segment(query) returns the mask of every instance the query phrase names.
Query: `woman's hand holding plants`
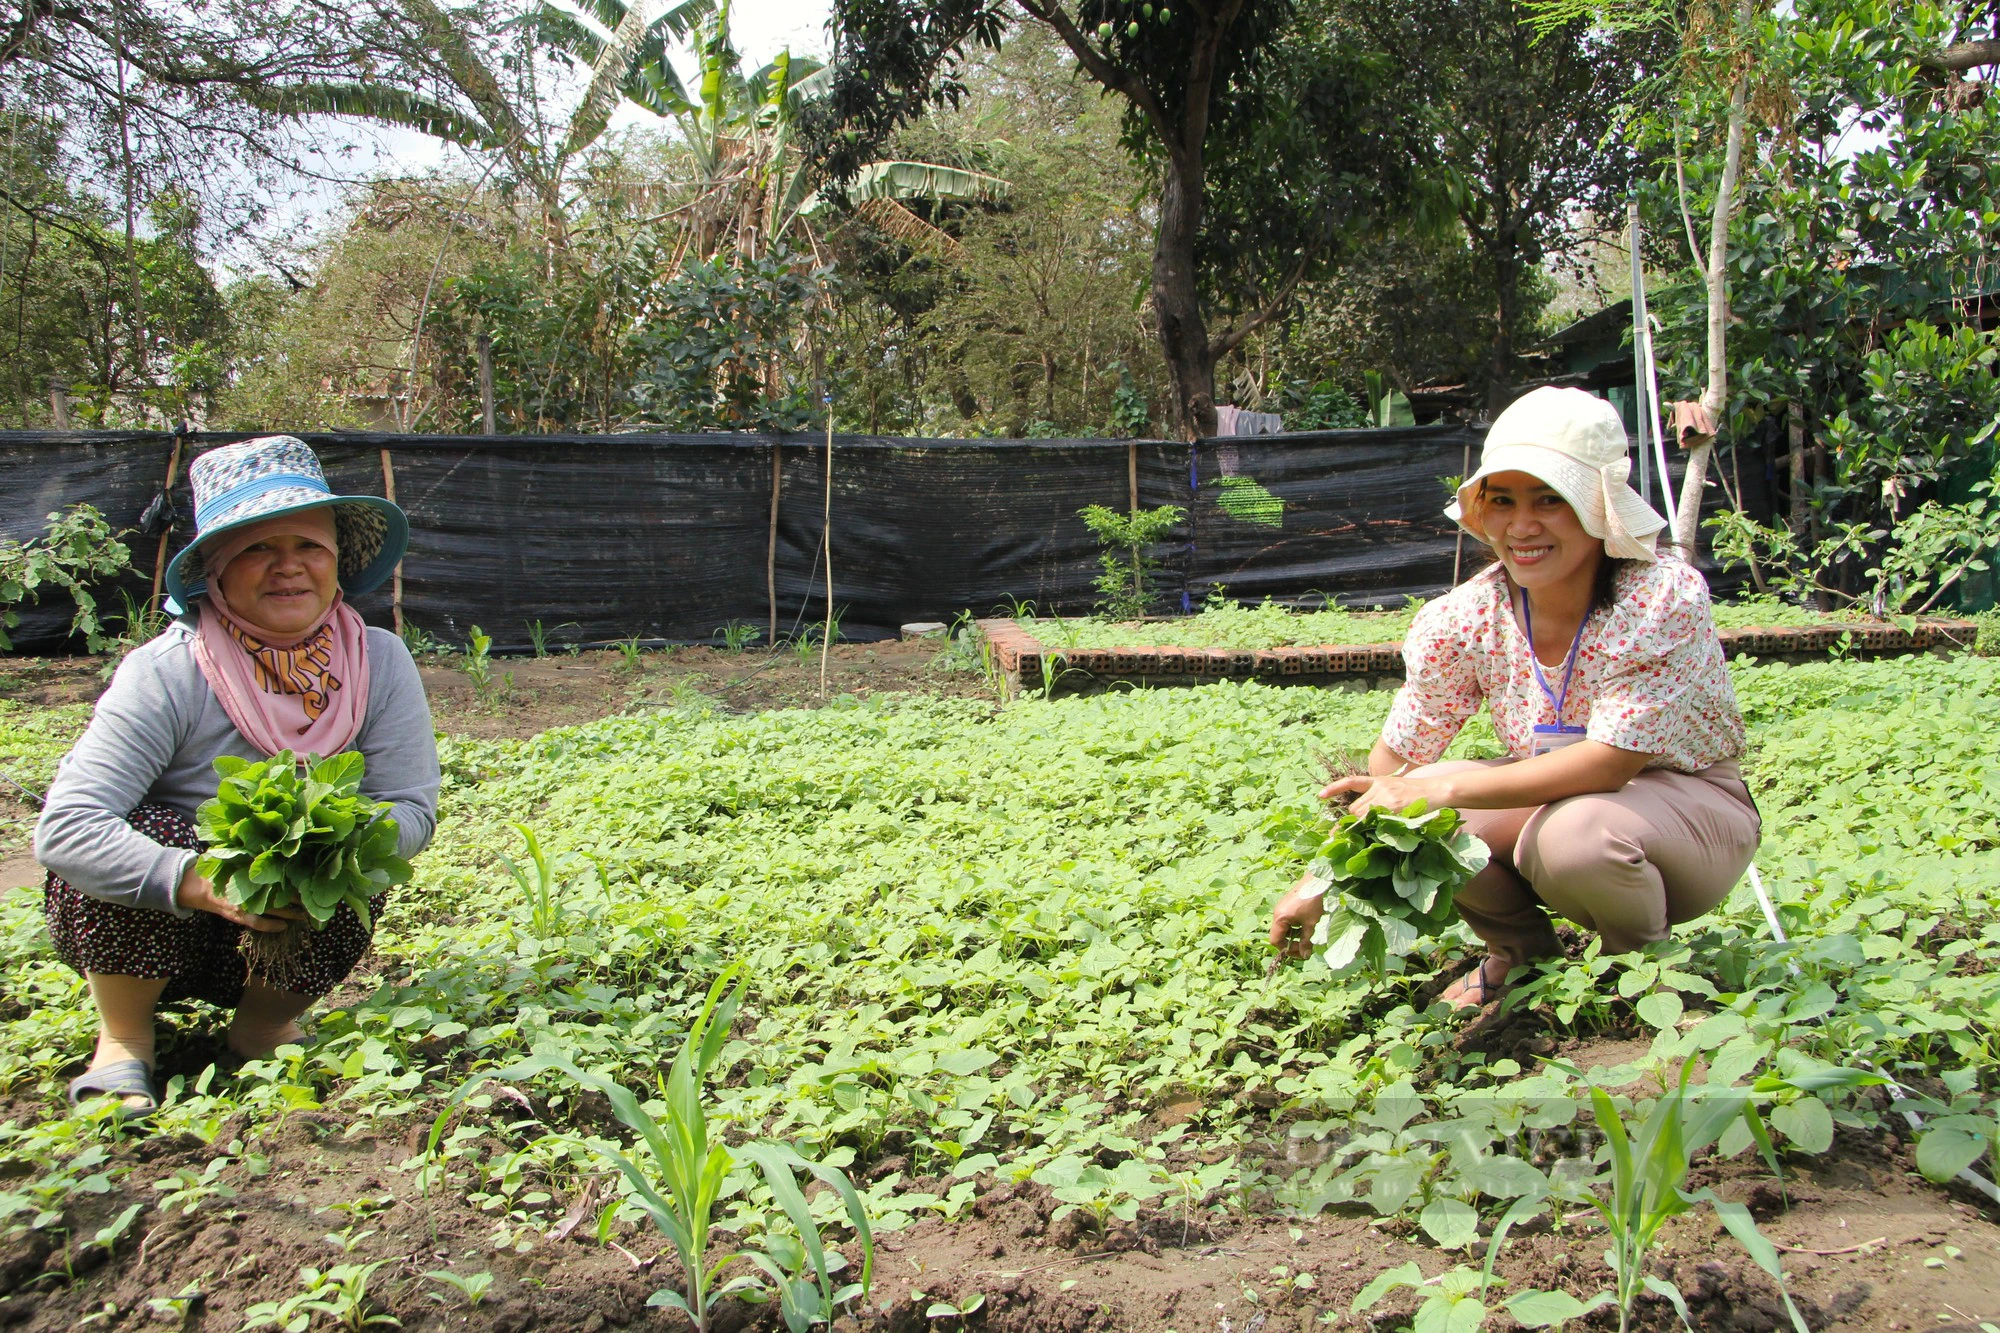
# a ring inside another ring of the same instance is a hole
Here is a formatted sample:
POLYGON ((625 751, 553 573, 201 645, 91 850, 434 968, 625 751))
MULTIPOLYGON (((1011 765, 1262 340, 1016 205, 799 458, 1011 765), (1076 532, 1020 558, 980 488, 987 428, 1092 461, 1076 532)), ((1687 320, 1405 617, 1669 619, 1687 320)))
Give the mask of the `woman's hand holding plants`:
POLYGON ((1343 807, 1346 813, 1358 815, 1377 807, 1399 812, 1420 799, 1430 809, 1453 804, 1442 780, 1393 775, 1373 776, 1365 774, 1336 779, 1319 792, 1320 799, 1331 801, 1344 797, 1353 798, 1343 807))
POLYGON ((1312 935, 1325 910, 1323 900, 1324 885, 1314 889, 1315 881, 1311 876, 1305 876, 1280 898, 1274 908, 1269 937, 1270 943, 1281 959, 1304 959, 1313 952, 1312 935))
POLYGON ((212 913, 241 926, 264 933, 275 933, 285 931, 288 921, 303 919, 304 914, 295 909, 276 909, 265 915, 251 913, 232 903, 217 893, 212 882, 196 870, 194 864, 190 863, 176 891, 176 904, 182 908, 212 913))

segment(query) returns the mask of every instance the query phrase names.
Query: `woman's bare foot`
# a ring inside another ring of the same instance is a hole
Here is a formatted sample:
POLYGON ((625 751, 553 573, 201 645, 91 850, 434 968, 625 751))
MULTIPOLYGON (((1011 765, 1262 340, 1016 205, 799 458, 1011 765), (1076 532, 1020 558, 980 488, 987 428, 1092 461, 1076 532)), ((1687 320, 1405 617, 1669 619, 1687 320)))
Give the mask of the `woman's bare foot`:
POLYGON ((233 1022, 226 1035, 226 1044, 233 1053, 245 1059, 262 1059, 268 1057, 281 1045, 304 1043, 307 1035, 297 1023, 288 1021, 276 1028, 259 1028, 254 1031, 233 1022))
POLYGON ((1455 1008, 1481 1008, 1498 997, 1504 986, 1511 964, 1489 953, 1474 967, 1441 992, 1438 999, 1455 1008))

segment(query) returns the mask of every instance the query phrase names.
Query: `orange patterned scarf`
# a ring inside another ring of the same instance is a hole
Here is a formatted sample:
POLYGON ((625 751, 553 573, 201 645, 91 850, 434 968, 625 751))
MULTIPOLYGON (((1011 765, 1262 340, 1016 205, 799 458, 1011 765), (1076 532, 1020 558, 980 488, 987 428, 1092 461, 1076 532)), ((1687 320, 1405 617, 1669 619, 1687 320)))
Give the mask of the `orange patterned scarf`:
POLYGON ((284 647, 270 646, 255 638, 232 619, 223 618, 223 629, 251 656, 258 689, 278 695, 299 696, 308 725, 323 717, 342 682, 334 672, 332 659, 334 628, 331 619, 299 644, 284 647))

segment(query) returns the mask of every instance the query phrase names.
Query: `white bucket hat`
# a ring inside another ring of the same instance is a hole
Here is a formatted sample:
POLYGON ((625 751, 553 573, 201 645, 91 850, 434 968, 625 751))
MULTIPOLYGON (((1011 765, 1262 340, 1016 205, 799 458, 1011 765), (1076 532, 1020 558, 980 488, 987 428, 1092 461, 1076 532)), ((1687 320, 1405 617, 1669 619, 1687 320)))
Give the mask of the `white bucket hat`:
POLYGON ((1608 557, 1654 563, 1656 535, 1669 524, 1630 487, 1626 432, 1617 411, 1609 403, 1577 388, 1541 387, 1522 396, 1503 411, 1487 431, 1478 470, 1464 481, 1445 513, 1479 541, 1488 540, 1478 524, 1479 484, 1494 473, 1517 471, 1531 475, 1554 489, 1573 509, 1587 534, 1604 542, 1608 557))

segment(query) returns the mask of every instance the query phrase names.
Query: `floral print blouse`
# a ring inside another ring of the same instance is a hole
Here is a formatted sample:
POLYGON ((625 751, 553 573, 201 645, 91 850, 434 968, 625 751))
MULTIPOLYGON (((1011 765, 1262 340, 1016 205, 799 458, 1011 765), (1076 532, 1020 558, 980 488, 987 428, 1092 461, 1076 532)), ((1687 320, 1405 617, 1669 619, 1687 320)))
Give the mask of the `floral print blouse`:
MULTIPOLYGON (((1588 740, 1655 757, 1649 765, 1691 773, 1742 755, 1746 734, 1711 613, 1707 585, 1701 574, 1679 558, 1664 556, 1655 564, 1622 564, 1615 575, 1613 607, 1593 611, 1584 629, 1562 718, 1534 678, 1531 646, 1518 621, 1503 566, 1496 564, 1420 610, 1403 645, 1407 676, 1381 732, 1387 747, 1418 765, 1435 762, 1484 700, 1490 709, 1496 733, 1513 756, 1531 755, 1534 726, 1552 722, 1585 727, 1588 740)), ((1560 694, 1561 669, 1544 666, 1545 679, 1560 694)))

